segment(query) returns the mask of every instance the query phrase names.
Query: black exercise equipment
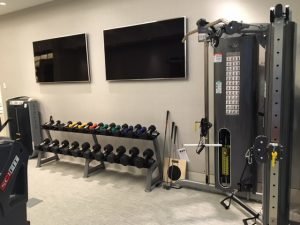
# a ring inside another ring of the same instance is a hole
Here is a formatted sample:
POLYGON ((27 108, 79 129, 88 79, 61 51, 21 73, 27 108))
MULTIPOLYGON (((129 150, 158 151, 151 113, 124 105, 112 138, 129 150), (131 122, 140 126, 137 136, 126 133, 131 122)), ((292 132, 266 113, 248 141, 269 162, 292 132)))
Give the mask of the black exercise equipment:
POLYGON ((75 157, 79 157, 83 156, 84 152, 88 150, 89 150, 90 146, 91 145, 87 142, 84 142, 81 146, 81 148, 75 148, 75 149, 71 151, 71 154, 75 157))
POLYGON ((138 156, 140 151, 139 150, 137 147, 132 147, 129 151, 129 155, 123 154, 120 158, 120 164, 124 165, 122 166, 134 165, 134 159, 138 156))
POLYGON ((51 142, 48 146, 47 150, 51 152, 52 152, 53 147, 59 146, 59 140, 56 139, 52 141, 51 142))
POLYGON ((116 150, 116 153, 118 154, 116 154, 112 152, 107 156, 107 161, 110 163, 120 163, 120 159, 123 154, 125 154, 126 150, 127 149, 123 146, 119 146, 116 150))
POLYGON ((37 149, 41 151, 46 151, 48 147, 48 146, 51 141, 49 138, 47 138, 43 140, 43 142, 38 145, 37 149))
MULTIPOLYGON (((29 149, 24 147, 20 141, 16 141, 8 140, 5 138, 0 138, 0 210, 0 225, 31 225, 27 220, 27 213, 26 206, 28 199, 28 195, 27 168, 29 156, 32 155, 33 149, 31 148, 29 149)), ((0 132, 3 130, 10 120, 9 118, 3 125, 0 119, 0 132)))
POLYGON ((63 140, 59 146, 57 145, 51 148, 51 151, 56 154, 62 153, 61 152, 61 150, 65 148, 68 148, 69 144, 69 141, 65 140, 64 141, 63 140))
POLYGON ((113 146, 109 144, 107 144, 104 148, 103 152, 100 151, 95 154, 94 156, 96 160, 101 161, 106 161, 107 157, 113 150, 113 146))
POLYGON ((78 147, 79 149, 79 143, 76 141, 74 141, 68 148, 64 148, 61 150, 62 154, 67 155, 71 155, 73 150, 77 149, 78 147))
POLYGON ((101 151, 101 145, 99 144, 95 144, 94 146, 93 144, 92 150, 90 149, 86 150, 83 154, 83 157, 87 159, 94 159, 96 154, 101 151))

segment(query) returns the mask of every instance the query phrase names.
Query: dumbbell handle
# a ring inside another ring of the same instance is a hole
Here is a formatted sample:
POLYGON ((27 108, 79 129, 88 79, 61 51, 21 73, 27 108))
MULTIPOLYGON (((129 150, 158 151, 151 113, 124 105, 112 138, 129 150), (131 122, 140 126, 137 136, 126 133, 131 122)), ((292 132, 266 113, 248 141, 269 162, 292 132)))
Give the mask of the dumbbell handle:
POLYGON ((50 143, 50 140, 48 139, 44 140, 40 145, 40 146, 50 143))

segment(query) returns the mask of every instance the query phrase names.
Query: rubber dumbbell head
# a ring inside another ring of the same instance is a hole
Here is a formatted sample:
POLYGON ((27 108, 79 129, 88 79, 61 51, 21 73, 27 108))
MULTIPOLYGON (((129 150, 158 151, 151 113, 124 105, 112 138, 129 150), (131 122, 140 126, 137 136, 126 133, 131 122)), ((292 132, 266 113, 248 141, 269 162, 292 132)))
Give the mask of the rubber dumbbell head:
POLYGON ((101 145, 99 144, 95 144, 94 146, 93 144, 92 150, 90 149, 86 150, 83 154, 83 157, 87 159, 93 159, 95 158, 94 155, 101 150, 101 145))
POLYGON ((147 168, 148 168, 156 161, 152 158, 154 155, 154 151, 151 149, 147 149, 143 152, 144 160, 145 158, 145 163, 144 167, 147 168))
POLYGON ((56 146, 52 148, 52 152, 58 154, 56 153, 61 153, 61 150, 65 148, 68 148, 69 144, 69 141, 65 140, 64 141, 63 140, 59 146, 56 146))
POLYGON ((73 150, 79 147, 79 143, 76 141, 72 142, 72 144, 68 147, 70 148, 66 148, 62 149, 62 153, 65 155, 67 155, 71 154, 73 150))
POLYGON ((38 148, 38 150, 42 151, 46 149, 47 146, 48 148, 48 146, 51 141, 49 138, 45 138, 47 139, 44 139, 42 143, 39 144, 37 148, 38 148))
POLYGON ((109 144, 108 144, 103 148, 103 152, 99 151, 99 152, 95 154, 95 159, 99 161, 104 161, 106 160, 108 155, 113 151, 113 146, 109 144))
POLYGON ((129 155, 123 154, 120 158, 120 164, 122 164, 124 166, 133 165, 133 159, 138 156, 140 151, 139 150, 137 147, 132 147, 129 151, 129 155))
POLYGON ((120 157, 126 152, 126 148, 123 146, 119 146, 116 150, 116 154, 112 152, 107 156, 107 161, 110 163, 119 163, 120 161, 120 157))
POLYGON ((72 151, 72 155, 75 157, 80 157, 84 155, 82 154, 90 148, 90 144, 88 142, 84 142, 81 146, 81 148, 77 148, 72 151))
POLYGON ((49 128, 52 129, 57 130, 59 125, 61 124, 61 121, 59 120, 58 119, 55 123, 51 124, 49 128))
POLYGON ((52 148, 59 145, 59 140, 56 139, 50 143, 48 147, 48 151, 52 151, 52 148))

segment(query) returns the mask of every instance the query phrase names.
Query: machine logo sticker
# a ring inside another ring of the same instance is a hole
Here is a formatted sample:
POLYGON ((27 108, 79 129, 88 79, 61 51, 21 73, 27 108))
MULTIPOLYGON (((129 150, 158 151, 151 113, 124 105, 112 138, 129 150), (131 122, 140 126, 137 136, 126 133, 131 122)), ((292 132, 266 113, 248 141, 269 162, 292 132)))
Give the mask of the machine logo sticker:
POLYGON ((0 189, 4 192, 5 191, 10 180, 18 164, 20 159, 18 158, 20 157, 16 156, 15 157, 7 173, 4 177, 4 180, 2 181, 0 185, 0 189))

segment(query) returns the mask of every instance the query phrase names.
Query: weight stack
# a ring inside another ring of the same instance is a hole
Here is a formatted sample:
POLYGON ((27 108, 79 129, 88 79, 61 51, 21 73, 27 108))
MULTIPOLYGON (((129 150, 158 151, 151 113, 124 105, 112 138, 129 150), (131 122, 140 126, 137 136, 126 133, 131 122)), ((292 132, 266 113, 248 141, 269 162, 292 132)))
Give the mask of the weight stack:
POLYGON ((214 51, 214 82, 215 86, 214 95, 214 99, 215 119, 214 123, 216 143, 222 144, 222 147, 216 148, 215 157, 215 183, 217 188, 223 191, 230 192, 234 190, 249 191, 256 192, 257 174, 254 170, 256 166, 246 170, 243 177, 248 179, 240 186, 242 176, 246 161, 245 154, 249 148, 253 145, 257 132, 257 109, 258 67, 259 64, 258 59, 259 46, 255 36, 246 36, 221 38, 219 45, 214 51))

